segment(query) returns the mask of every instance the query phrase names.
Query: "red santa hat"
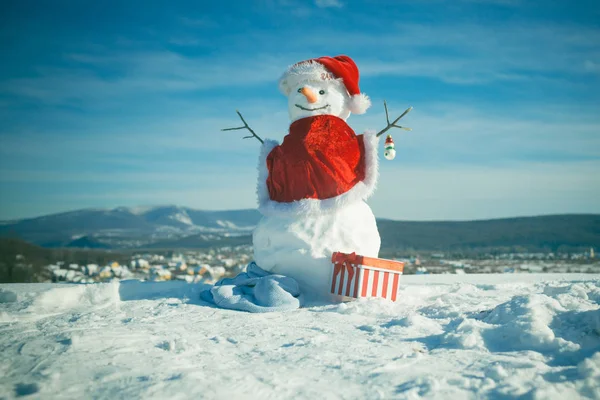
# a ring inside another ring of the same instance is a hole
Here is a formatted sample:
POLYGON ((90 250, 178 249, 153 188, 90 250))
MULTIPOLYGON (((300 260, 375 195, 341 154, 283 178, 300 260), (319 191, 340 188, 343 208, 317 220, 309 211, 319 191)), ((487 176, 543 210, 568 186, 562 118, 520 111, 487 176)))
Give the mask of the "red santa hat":
POLYGON ((303 61, 295 64, 288 68, 279 81, 279 89, 287 96, 298 85, 312 81, 341 80, 347 91, 350 97, 348 104, 349 110, 355 114, 364 114, 371 104, 368 96, 360 92, 359 85, 359 71, 357 65, 350 57, 343 55, 333 57, 322 57, 303 61))

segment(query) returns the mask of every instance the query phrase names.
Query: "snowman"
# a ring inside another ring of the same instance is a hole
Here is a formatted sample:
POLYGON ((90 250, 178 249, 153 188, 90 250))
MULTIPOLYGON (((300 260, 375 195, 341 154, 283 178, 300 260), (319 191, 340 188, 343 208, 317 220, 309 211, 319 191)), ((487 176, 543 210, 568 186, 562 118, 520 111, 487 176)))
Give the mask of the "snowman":
POLYGON ((271 140, 262 140, 248 125, 240 114, 245 126, 223 130, 247 129, 262 143, 258 165, 258 179, 257 190, 259 210, 263 216, 253 233, 254 262, 264 271, 296 278, 303 291, 324 297, 328 296, 332 270, 331 257, 334 252, 355 253, 369 257, 377 258, 381 242, 374 215, 366 201, 373 194, 378 178, 378 137, 392 127, 403 128, 395 124, 409 109, 379 133, 371 132, 357 135, 346 122, 351 113, 364 114, 371 104, 369 97, 359 91, 359 69, 349 56, 340 55, 335 57, 322 57, 297 63, 288 68, 279 81, 279 88, 288 99, 288 109, 291 122, 288 133, 281 143, 271 140))

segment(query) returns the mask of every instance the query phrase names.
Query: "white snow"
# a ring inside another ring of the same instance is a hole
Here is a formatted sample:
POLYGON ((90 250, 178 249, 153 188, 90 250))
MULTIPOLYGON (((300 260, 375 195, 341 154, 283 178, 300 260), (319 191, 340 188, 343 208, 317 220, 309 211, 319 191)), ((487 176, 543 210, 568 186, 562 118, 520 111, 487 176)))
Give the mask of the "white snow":
POLYGON ((251 314, 213 308, 198 300, 198 292, 206 286, 178 281, 154 283, 127 281, 88 285, 46 284, 0 284, 0 396, 8 399, 31 394, 35 398, 152 398, 267 398, 322 399, 432 398, 447 399, 502 398, 561 399, 600 398, 600 274, 508 274, 504 275, 431 275, 403 276, 398 303, 372 299, 334 305, 312 304, 300 310, 285 313, 251 314))
POLYGON ((121 210, 129 212, 132 214, 137 215, 142 215, 159 207, 157 206, 138 206, 134 207, 120 207, 114 210, 121 210))
POLYGON ((171 219, 179 222, 186 225, 194 225, 191 219, 185 210, 180 209, 178 213, 169 216, 169 219, 171 219))
POLYGON ((228 221, 218 220, 217 219, 216 224, 224 228, 232 229, 233 230, 240 229, 239 227, 234 224, 235 223, 228 221))

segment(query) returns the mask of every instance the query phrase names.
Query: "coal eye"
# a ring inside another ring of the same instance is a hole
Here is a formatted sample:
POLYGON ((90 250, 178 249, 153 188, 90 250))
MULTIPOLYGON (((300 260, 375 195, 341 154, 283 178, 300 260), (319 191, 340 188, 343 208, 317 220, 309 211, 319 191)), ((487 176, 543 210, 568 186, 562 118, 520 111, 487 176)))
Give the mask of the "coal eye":
POLYGON ((324 90, 320 90, 319 93, 320 94, 322 95, 326 93, 325 92, 324 90))
POLYGON ((298 88, 297 92, 300 93, 302 92, 302 88, 298 88))

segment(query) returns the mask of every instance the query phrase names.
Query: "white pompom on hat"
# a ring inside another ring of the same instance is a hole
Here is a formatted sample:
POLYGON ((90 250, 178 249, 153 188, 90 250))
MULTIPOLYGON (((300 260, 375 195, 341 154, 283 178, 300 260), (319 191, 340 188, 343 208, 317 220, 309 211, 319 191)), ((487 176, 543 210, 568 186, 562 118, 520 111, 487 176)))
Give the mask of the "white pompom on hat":
POLYGON ((343 55, 333 57, 322 57, 308 60, 297 63, 288 68, 279 81, 279 89, 287 96, 296 87, 303 82, 341 79, 346 89, 350 96, 348 107, 351 112, 355 114, 364 114, 371 105, 371 102, 368 96, 360 92, 359 85, 359 71, 357 65, 350 57, 343 55))

